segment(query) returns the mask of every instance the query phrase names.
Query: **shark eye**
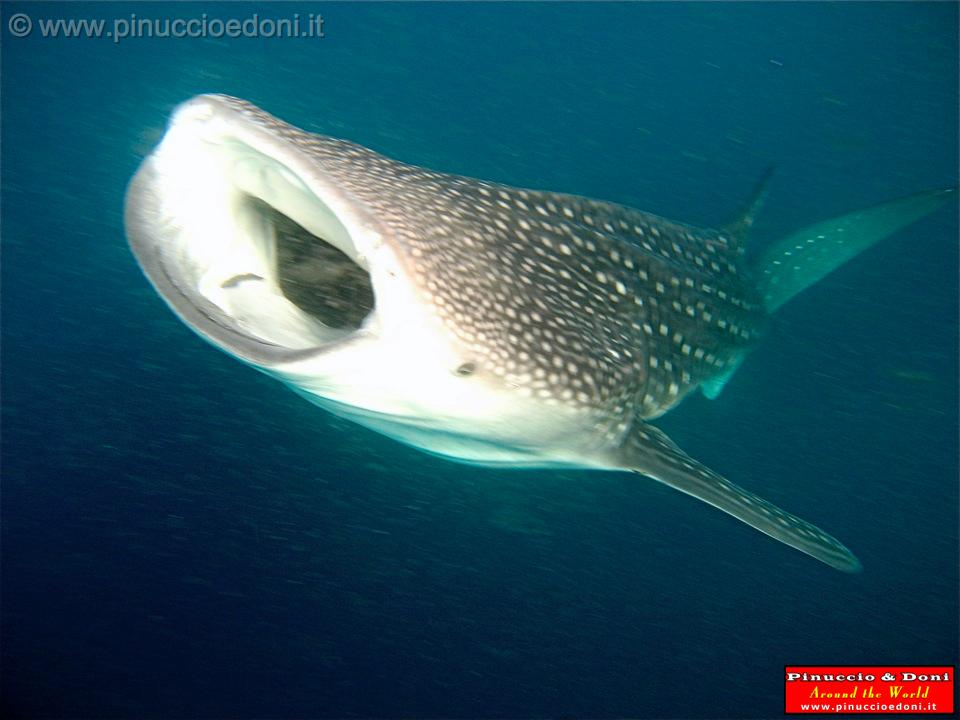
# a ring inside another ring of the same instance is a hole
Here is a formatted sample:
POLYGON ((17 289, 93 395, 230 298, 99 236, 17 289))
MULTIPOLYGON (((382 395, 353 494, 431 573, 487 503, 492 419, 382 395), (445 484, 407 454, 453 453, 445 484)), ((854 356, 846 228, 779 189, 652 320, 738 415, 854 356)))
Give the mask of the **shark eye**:
POLYGON ((293 220, 258 198, 249 196, 247 202, 272 230, 275 250, 274 254, 277 283, 286 299, 328 327, 339 329, 358 329, 374 307, 375 301, 370 275, 347 255, 323 238, 313 234, 293 220))
POLYGON ((475 363, 471 362, 467 362, 460 365, 455 371, 458 376, 467 376, 471 375, 475 372, 476 368, 475 363))

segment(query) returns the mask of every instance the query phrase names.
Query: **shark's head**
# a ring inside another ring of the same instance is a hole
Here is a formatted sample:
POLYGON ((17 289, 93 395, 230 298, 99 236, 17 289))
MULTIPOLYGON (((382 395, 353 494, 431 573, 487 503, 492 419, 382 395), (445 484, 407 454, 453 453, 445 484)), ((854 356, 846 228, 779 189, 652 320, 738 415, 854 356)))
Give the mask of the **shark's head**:
POLYGON ((321 142, 317 136, 304 133, 238 101, 220 96, 199 96, 177 108, 162 141, 131 181, 126 200, 126 226, 131 245, 148 278, 180 317, 206 340, 265 370, 298 359, 333 352, 364 333, 377 332, 381 319, 377 298, 396 289, 387 280, 406 273, 386 242, 377 221, 342 183, 332 180, 318 154, 303 151, 321 142))
MULTIPOLYGON (((420 447, 456 457, 494 462, 516 461, 509 439, 514 404, 500 381, 443 322, 440 310, 446 299, 429 287, 433 282, 411 240, 439 230, 437 209, 427 200, 435 173, 396 162, 352 143, 304 132, 236 98, 205 94, 178 106, 159 145, 140 167, 127 191, 125 221, 129 242, 143 270, 161 296, 188 326, 213 345, 276 377, 327 408, 420 447)), ((461 277, 470 269, 456 268, 461 277)))

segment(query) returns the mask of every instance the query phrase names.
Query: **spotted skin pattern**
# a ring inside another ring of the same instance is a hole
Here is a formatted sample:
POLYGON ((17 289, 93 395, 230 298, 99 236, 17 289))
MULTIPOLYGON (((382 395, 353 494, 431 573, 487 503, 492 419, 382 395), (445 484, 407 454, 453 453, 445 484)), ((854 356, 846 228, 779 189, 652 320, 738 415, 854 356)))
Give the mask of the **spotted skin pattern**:
POLYGON ((227 98, 229 105, 313 155, 338 185, 368 207, 401 247, 424 300, 467 351, 476 373, 494 377, 520 395, 589 410, 607 417, 622 432, 636 417, 647 419, 662 415, 702 382, 724 372, 758 339, 766 317, 754 286, 744 279, 738 242, 721 232, 690 227, 620 205, 570 195, 522 189, 440 173, 394 161, 353 143, 301 132, 241 100, 227 98))

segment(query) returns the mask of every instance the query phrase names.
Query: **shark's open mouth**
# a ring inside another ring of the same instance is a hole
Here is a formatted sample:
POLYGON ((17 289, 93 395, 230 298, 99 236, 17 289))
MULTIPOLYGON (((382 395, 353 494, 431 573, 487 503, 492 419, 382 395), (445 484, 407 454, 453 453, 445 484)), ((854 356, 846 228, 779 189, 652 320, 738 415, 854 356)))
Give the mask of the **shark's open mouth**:
POLYGON ((251 197, 250 201, 271 228, 274 239, 274 258, 277 283, 283 295, 301 310, 331 329, 358 329, 373 309, 375 300, 369 273, 345 253, 322 238, 315 235, 261 200, 251 197))
POLYGON ((356 334, 375 313, 375 297, 361 232, 337 188, 326 184, 320 166, 298 167, 303 158, 285 143, 215 106, 187 105, 178 113, 160 146, 141 168, 128 190, 126 223, 133 249, 150 280, 175 311, 197 332, 218 345, 261 366, 324 350, 356 334))
MULTIPOLYGON (((294 337, 276 338, 293 344, 312 335, 320 342, 328 341, 338 331, 358 330, 374 308, 375 299, 369 273, 357 263, 352 244, 347 246, 347 253, 321 235, 314 233, 255 195, 246 195, 240 202, 239 215, 244 216, 249 239, 263 256, 252 263, 249 270, 224 279, 217 288, 212 287, 208 297, 238 318, 255 335, 266 338, 284 333, 274 321, 262 322, 254 307, 261 302, 275 303, 276 297, 269 299, 264 294, 280 295, 297 309, 288 308, 286 313, 295 327, 294 337), (306 317, 301 317, 295 310, 301 311, 306 317)), ((213 278, 218 279, 223 272, 215 268, 213 278)), ((224 267, 233 267, 223 258, 224 267)))

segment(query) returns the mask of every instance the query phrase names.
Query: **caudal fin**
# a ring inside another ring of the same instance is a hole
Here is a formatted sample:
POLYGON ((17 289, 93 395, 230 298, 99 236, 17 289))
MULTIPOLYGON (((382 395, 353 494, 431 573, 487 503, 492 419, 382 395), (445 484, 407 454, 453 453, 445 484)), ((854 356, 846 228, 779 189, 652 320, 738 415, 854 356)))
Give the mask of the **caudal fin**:
POLYGON ((898 230, 926 216, 941 206, 957 193, 955 187, 924 192, 830 219, 804 228, 773 244, 757 258, 753 265, 759 288, 767 310, 772 313, 793 297, 857 255, 898 230))

